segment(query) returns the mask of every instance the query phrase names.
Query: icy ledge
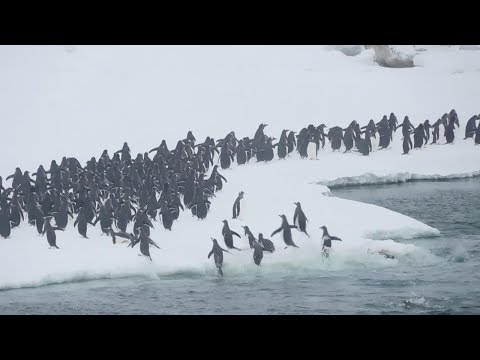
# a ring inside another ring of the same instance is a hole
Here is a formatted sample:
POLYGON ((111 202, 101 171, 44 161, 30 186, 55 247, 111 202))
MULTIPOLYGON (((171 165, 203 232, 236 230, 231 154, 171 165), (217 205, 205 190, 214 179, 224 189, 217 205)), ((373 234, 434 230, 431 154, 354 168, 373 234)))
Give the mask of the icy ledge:
POLYGON ((338 178, 334 180, 322 180, 316 183, 318 184, 326 186, 330 189, 352 186, 365 185, 391 184, 411 182, 414 181, 445 181, 464 178, 472 178, 480 176, 480 170, 469 172, 445 175, 433 174, 429 175, 412 173, 407 172, 385 175, 378 175, 371 173, 367 173, 358 176, 344 177, 338 178))

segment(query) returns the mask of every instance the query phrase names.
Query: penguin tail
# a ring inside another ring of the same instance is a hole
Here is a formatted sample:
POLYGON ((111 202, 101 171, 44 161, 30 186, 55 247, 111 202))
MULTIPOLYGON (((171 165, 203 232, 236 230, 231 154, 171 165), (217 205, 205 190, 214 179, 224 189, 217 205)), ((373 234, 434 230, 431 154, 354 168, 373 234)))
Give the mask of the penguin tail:
POLYGON ((60 249, 57 245, 53 245, 56 247, 54 248, 60 249))

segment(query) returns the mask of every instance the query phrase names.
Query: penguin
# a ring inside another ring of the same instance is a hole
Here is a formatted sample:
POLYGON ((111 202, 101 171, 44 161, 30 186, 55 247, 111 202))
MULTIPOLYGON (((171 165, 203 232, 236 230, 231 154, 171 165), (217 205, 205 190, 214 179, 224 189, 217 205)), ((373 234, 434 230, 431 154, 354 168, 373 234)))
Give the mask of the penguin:
POLYGON ((233 208, 233 219, 236 219, 240 214, 240 200, 243 199, 244 193, 242 190, 237 197, 234 203, 233 208))
POLYGON ((476 122, 478 120, 478 116, 476 115, 472 116, 467 122, 465 129, 465 139, 474 137, 477 129, 476 122))
POLYGON ((139 229, 140 231, 138 238, 131 244, 132 249, 137 243, 140 243, 140 250, 141 254, 147 257, 152 261, 152 260, 149 249, 151 244, 152 245, 153 245, 159 249, 161 249, 146 233, 144 228, 148 225, 145 225, 139 229))
POLYGON ((355 134, 353 126, 353 123, 352 123, 345 129, 344 130, 343 140, 345 147, 345 151, 343 152, 348 152, 353 148, 354 144, 355 134))
POLYGON ((253 141, 254 146, 258 148, 261 143, 264 139, 265 138, 264 131, 263 133, 265 127, 269 125, 267 124, 260 124, 258 128, 255 133, 253 141))
POLYGON ((389 127, 391 128, 394 133, 396 129, 396 127, 398 122, 396 117, 393 112, 392 112, 389 117, 388 122, 389 127))
POLYGON ((312 136, 310 136, 308 140, 307 149, 307 155, 309 160, 316 160, 317 158, 317 146, 312 136))
POLYGON ((254 263, 258 266, 261 266, 261 262, 263 258, 263 252, 264 250, 263 245, 261 245, 258 241, 254 240, 253 245, 254 249, 253 256, 254 263))
POLYGON ((225 252, 229 253, 229 251, 222 248, 221 248, 216 239, 211 238, 213 243, 213 245, 212 249, 209 253, 208 255, 208 259, 213 255, 214 255, 214 259, 215 265, 217 268, 219 274, 223 277, 223 273, 222 269, 223 263, 223 252, 225 252))
MULTIPOLYGON (((74 227, 78 225, 77 229, 78 229, 79 234, 88 239, 87 234, 87 229, 88 225, 83 207, 79 207, 79 212, 76 219, 74 223, 74 227)), ((93 225, 91 222, 89 224, 93 225)))
POLYGON ((163 199, 161 206, 159 214, 161 214, 162 218, 162 223, 165 229, 171 231, 171 230, 173 223, 173 218, 169 208, 168 209, 167 202, 163 199))
POLYGON ((331 236, 328 232, 326 226, 323 226, 319 228, 323 230, 323 237, 322 235, 323 244, 322 248, 323 252, 323 255, 328 258, 329 256, 330 251, 331 247, 331 241, 334 240, 341 241, 343 240, 335 236, 331 236))
POLYGON ((288 142, 286 132, 289 130, 283 130, 280 137, 279 142, 276 144, 275 145, 277 148, 277 155, 279 159, 285 159, 288 153, 288 142))
POLYGON ((446 143, 449 144, 453 143, 455 137, 454 133, 455 125, 456 124, 455 120, 450 120, 450 121, 445 127, 445 131, 446 143))
POLYGON ((413 145, 410 138, 411 131, 413 131, 416 129, 415 128, 411 123, 408 116, 405 116, 403 123, 397 126, 397 128, 403 127, 402 128, 402 134, 404 138, 408 138, 409 144, 411 149, 413 146, 413 145))
POLYGON ((248 238, 249 244, 251 249, 252 247, 253 249, 253 242, 255 241, 255 237, 254 236, 251 232, 248 226, 241 226, 244 228, 245 234, 248 238))
POLYGON ((7 238, 10 236, 11 232, 11 227, 9 215, 8 207, 4 207, 4 208, 0 207, 0 234, 3 238, 7 238))
POLYGON ((247 153, 245 145, 243 141, 244 140, 239 140, 237 148, 235 149, 235 153, 237 161, 237 164, 240 165, 246 164, 247 160, 247 153))
POLYGON ((264 238, 262 233, 259 233, 258 240, 258 241, 263 247, 264 251, 266 251, 272 253, 276 250, 275 249, 273 242, 271 240, 267 239, 264 238))
POLYGON ((50 247, 54 247, 58 249, 59 249, 57 245, 56 244, 56 236, 55 231, 57 230, 64 231, 64 229, 57 227, 53 227, 50 223, 52 216, 46 216, 45 218, 44 229, 42 233, 42 235, 47 234, 47 240, 50 247))
POLYGON ((420 148, 423 146, 423 142, 425 139, 425 144, 428 140, 428 139, 425 133, 424 124, 422 123, 420 123, 414 131, 414 148, 420 148))
POLYGON ((290 131, 289 135, 287 137, 287 142, 288 154, 289 154, 293 151, 295 146, 296 146, 295 132, 294 131, 290 131))
POLYGON ((432 127, 428 119, 426 120, 425 120, 423 124, 424 132, 426 140, 425 141, 425 145, 427 145, 430 138, 430 128, 432 127))
POLYGON ((278 216, 282 218, 282 223, 280 227, 274 231, 272 232, 271 236, 273 236, 281 231, 283 231, 283 239, 286 245, 285 250, 288 246, 292 246, 298 248, 298 246, 293 242, 292 238, 291 229, 294 228, 299 228, 295 225, 289 225, 287 219, 285 215, 280 215, 278 216))
POLYGON ((438 139, 439 139, 440 126, 442 123, 442 119, 440 118, 432 125, 430 126, 433 128, 432 135, 432 140, 431 144, 436 144, 438 139))
POLYGON ((340 126, 336 126, 329 129, 327 136, 331 144, 332 151, 339 150, 341 146, 343 139, 343 130, 340 126))
POLYGON ((130 242, 129 247, 135 240, 135 235, 131 233, 119 232, 115 232, 111 227, 109 230, 109 235, 111 236, 113 244, 116 244, 116 236, 130 240, 130 242))
POLYGON ((306 223, 308 220, 305 215, 301 207, 301 206, 300 202, 296 202, 293 204, 297 206, 296 207, 293 220, 294 225, 296 225, 300 231, 305 233, 309 238, 310 236, 306 230, 306 223))
POLYGON ((480 126, 478 126, 476 131, 474 141, 475 145, 480 145, 480 126))
POLYGON ((222 229, 222 235, 223 235, 226 246, 230 249, 235 249, 241 251, 241 249, 235 247, 233 243, 233 235, 237 236, 237 237, 241 238, 241 236, 237 233, 231 230, 229 227, 227 220, 223 220, 224 225, 222 229))

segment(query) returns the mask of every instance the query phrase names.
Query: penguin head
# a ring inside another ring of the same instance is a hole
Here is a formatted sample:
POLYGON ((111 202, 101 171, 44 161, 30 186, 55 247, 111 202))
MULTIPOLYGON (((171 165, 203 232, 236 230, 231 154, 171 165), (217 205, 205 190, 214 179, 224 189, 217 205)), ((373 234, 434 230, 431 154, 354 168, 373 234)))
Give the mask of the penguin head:
POLYGON ((300 207, 301 206, 299 202, 294 202, 295 205, 300 207))
POLYGON ((327 231, 327 230, 326 226, 322 226, 319 228, 323 230, 326 231, 327 231))
POLYGON ((228 223, 227 220, 222 220, 223 223, 226 224, 228 223))

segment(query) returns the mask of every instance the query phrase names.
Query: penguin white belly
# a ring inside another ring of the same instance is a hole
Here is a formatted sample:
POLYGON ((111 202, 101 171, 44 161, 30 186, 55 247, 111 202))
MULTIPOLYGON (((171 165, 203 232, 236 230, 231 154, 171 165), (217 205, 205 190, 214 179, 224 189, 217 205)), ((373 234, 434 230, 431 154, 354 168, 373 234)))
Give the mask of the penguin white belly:
POLYGON ((242 198, 240 201, 240 213, 238 217, 239 219, 244 220, 245 218, 246 210, 246 206, 247 202, 245 198, 242 198))
POLYGON ((317 159, 316 150, 316 144, 313 142, 309 142, 308 146, 307 147, 307 153, 308 157, 310 160, 315 159, 317 159))
POLYGON ((378 149, 379 145, 380 136, 377 132, 376 135, 375 133, 376 137, 373 137, 373 136, 370 138, 372 146, 372 151, 374 151, 378 149))

